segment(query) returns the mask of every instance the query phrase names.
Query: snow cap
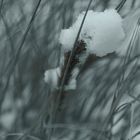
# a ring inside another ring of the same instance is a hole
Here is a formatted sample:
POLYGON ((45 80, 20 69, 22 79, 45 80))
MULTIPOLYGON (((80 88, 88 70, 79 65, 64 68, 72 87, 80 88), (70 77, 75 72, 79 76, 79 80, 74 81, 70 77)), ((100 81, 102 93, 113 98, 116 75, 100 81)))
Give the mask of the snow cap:
MULTIPOLYGON (((118 14, 116 10, 112 9, 108 9, 103 12, 95 12, 91 10, 88 11, 83 27, 81 33, 79 37, 79 40, 83 40, 86 44, 87 50, 87 52, 96 54, 98 56, 103 56, 109 53, 115 52, 119 47, 119 45, 123 40, 125 36, 124 31, 122 27, 122 19, 120 15, 118 14)), ((66 51, 71 50, 72 48, 79 29, 84 16, 85 12, 82 12, 78 17, 75 23, 68 29, 64 29, 61 31, 59 40, 62 45, 63 49, 66 51)))

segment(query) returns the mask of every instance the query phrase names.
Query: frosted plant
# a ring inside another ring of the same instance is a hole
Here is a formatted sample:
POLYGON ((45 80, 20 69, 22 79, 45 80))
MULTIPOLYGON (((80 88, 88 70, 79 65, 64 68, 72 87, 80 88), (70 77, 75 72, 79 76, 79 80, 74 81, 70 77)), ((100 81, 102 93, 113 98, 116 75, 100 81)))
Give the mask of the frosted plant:
MULTIPOLYGON (((98 57, 102 57, 105 56, 110 53, 116 52, 116 51, 119 47, 119 43, 123 41, 125 37, 125 35, 124 31, 122 27, 122 19, 120 15, 118 14, 116 10, 112 9, 108 9, 103 12, 95 12, 91 10, 88 11, 83 27, 80 34, 79 39, 77 43, 77 48, 75 52, 75 55, 73 59, 71 69, 69 73, 66 89, 71 89, 69 88, 75 89, 76 87, 76 78, 79 72, 80 66, 84 64, 90 54, 93 54, 98 57), (73 77, 73 72, 75 71, 75 67, 78 71, 73 77)), ((62 56, 63 63, 61 64, 64 66, 60 66, 60 68, 52 69, 54 70, 49 70, 45 72, 45 80, 46 82, 51 84, 53 87, 57 87, 58 81, 59 78, 62 77, 68 58, 73 47, 74 43, 76 37, 82 21, 84 16, 85 12, 82 12, 78 17, 74 24, 69 28, 67 29, 63 29, 60 34, 59 42, 61 43, 62 47, 62 51, 64 52, 64 56, 62 56), (57 73, 58 69, 59 69, 59 74, 57 74, 58 72, 57 73)))

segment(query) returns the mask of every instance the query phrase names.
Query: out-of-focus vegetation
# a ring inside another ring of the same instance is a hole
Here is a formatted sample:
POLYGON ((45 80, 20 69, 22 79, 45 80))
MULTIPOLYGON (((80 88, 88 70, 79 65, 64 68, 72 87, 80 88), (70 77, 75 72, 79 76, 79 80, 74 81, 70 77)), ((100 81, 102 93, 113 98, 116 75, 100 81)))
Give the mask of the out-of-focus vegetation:
MULTIPOLYGON (((64 108, 56 115, 58 123, 51 126, 47 125, 47 116, 49 109, 48 103, 53 99, 49 99, 50 92, 50 88, 45 84, 43 79, 45 70, 56 67, 59 63, 60 53, 59 34, 62 28, 68 28, 73 22, 79 13, 86 10, 88 4, 88 0, 1 0, 0 3, 0 140, 21 140, 25 139, 38 140, 48 140, 48 129, 56 128, 51 139, 82 140, 86 140, 90 139, 99 140, 103 140, 107 139, 112 140, 127 140, 137 132, 139 132, 139 125, 140 121, 139 117, 140 113, 139 106, 140 108, 139 100, 134 94, 139 85, 139 65, 132 64, 135 62, 133 57, 122 67, 121 63, 123 58, 118 58, 116 61, 116 57, 106 59, 98 63, 103 63, 102 66, 97 64, 91 65, 89 69, 83 73, 80 74, 78 88, 75 92, 67 96, 64 102, 64 108), (111 106, 111 102, 115 91, 121 93, 115 106, 117 109, 119 105, 125 103, 117 111, 118 115, 116 118, 108 116, 111 106), (119 85, 119 89, 115 90, 115 87, 118 80, 120 80, 119 85), (123 70, 128 70, 128 75, 124 76, 123 70), (111 134, 107 130, 109 129, 106 124, 110 121, 111 122, 109 126, 111 134), (123 74, 123 79, 119 78, 123 74), (133 133, 134 129, 138 130, 133 133), (131 103, 136 102, 134 105, 131 103), (113 118, 112 120, 108 118, 113 118)), ((101 11, 110 7, 115 8, 120 2, 120 0, 97 0, 93 2, 90 8, 96 11, 101 11)), ((140 0, 127 0, 120 13, 123 18, 127 17, 134 12, 140 7, 140 0)), ((135 46, 139 46, 139 38, 135 42, 135 46)))

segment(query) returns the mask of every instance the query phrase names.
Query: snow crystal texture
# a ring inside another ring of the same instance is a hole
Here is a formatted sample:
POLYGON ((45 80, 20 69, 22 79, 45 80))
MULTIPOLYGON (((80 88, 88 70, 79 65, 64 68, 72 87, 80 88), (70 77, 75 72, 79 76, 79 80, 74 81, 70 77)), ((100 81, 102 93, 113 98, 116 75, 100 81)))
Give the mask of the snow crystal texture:
MULTIPOLYGON (((96 54, 98 56, 103 56, 109 53, 115 52, 119 47, 120 42, 122 42, 125 36, 124 29, 123 31, 122 24, 122 19, 120 15, 118 14, 116 10, 112 9, 108 9, 103 12, 95 12, 91 10, 88 11, 82 30, 80 35, 79 40, 84 40, 85 44, 86 42, 87 52, 96 54)), ((73 45, 79 29, 84 16, 85 12, 82 12, 78 17, 75 23, 68 29, 64 29, 61 31, 59 40, 65 52, 72 49, 73 45)))

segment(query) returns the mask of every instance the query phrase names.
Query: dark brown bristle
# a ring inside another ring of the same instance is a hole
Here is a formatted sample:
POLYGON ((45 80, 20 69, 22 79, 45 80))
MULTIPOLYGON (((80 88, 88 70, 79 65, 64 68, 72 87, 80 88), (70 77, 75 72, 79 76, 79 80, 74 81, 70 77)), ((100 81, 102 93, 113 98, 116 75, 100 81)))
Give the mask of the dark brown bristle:
MULTIPOLYGON (((74 56, 71 62, 68 72, 68 74, 65 81, 65 85, 67 85, 70 79, 71 75, 71 73, 76 65, 79 63, 79 55, 80 55, 85 51, 86 51, 85 45, 86 47, 86 45, 83 40, 81 40, 77 42, 77 44, 74 56)), ((60 82, 61 82, 64 72, 64 71, 66 68, 67 63, 71 53, 71 51, 69 51, 65 53, 64 56, 64 65, 62 69, 61 74, 60 82)))

